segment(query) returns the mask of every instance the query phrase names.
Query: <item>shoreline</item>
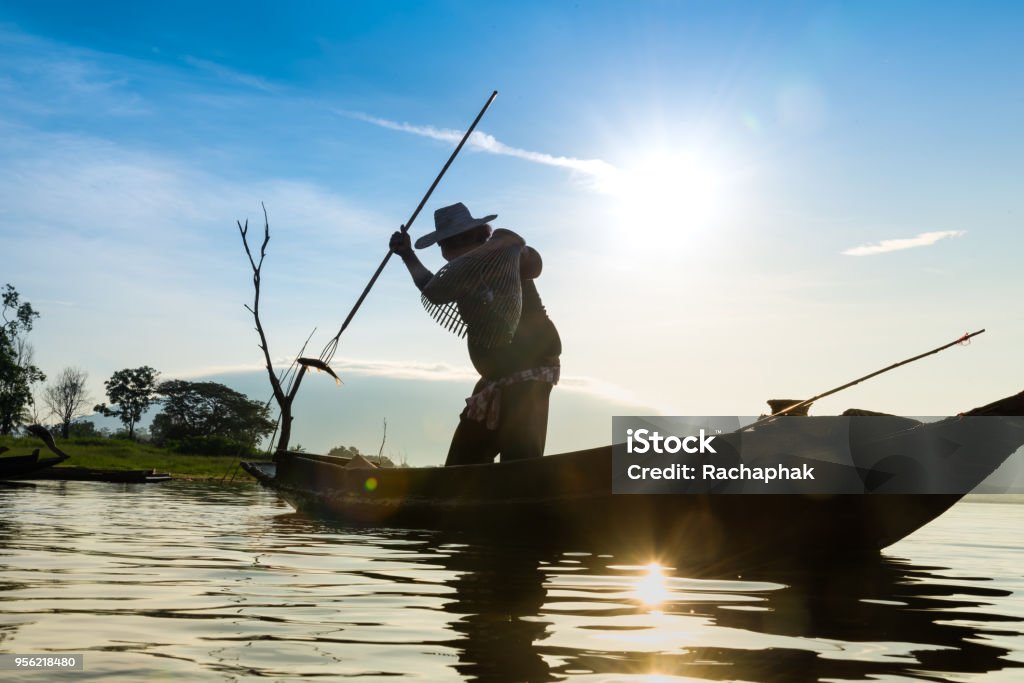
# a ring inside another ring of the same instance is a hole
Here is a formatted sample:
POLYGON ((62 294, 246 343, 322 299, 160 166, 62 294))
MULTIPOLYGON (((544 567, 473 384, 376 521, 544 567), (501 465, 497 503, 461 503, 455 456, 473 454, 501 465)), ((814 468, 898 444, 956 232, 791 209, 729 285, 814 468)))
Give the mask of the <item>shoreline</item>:
MULTIPOLYGON (((234 481, 255 482, 253 478, 238 465, 240 460, 251 458, 247 454, 233 455, 198 455, 172 452, 149 444, 119 439, 92 438, 59 440, 58 447, 72 457, 54 468, 75 467, 103 470, 154 470, 167 473, 176 479, 216 481, 231 478, 234 469, 234 481)), ((10 450, 6 456, 30 453, 34 448, 39 448, 41 453, 48 451, 41 441, 34 437, 0 437, 0 446, 7 446, 10 450)), ((266 459, 262 455, 252 459, 266 459)))

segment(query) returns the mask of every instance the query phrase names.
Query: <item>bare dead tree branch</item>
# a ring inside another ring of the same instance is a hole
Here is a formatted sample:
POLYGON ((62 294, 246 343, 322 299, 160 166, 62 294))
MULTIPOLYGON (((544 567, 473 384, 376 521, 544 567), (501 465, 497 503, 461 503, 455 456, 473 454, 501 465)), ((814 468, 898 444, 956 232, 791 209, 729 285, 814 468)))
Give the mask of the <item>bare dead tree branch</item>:
POLYGON ((280 405, 284 404, 286 397, 274 369, 265 332, 259 314, 261 287, 262 267, 266 254, 266 248, 270 238, 269 233, 269 224, 265 207, 261 202, 265 219, 264 236, 260 249, 260 255, 258 264, 254 258, 247 238, 248 232, 248 219, 243 226, 240 221, 236 221, 243 241, 243 245, 251 267, 254 290, 253 306, 246 304, 245 308, 252 314, 257 332, 259 336, 259 348, 262 350, 274 396, 280 405))
MULTIPOLYGON (((265 205, 261 203, 264 216, 264 233, 257 260, 248 241, 248 219, 244 224, 240 221, 236 221, 247 257, 252 271, 252 280, 254 289, 253 304, 243 306, 252 314, 259 341, 258 346, 262 351, 274 398, 278 404, 280 411, 280 435, 278 441, 277 450, 282 451, 287 450, 290 435, 292 419, 291 405, 306 369, 303 367, 297 371, 287 392, 283 388, 283 377, 291 372, 291 367, 281 378, 275 372, 265 331, 260 318, 260 301, 262 278, 262 268, 266 255, 267 246, 270 239, 269 222, 265 205)), ((309 340, 303 346, 303 352, 309 340)))
POLYGON ((63 438, 68 438, 72 421, 77 417, 84 415, 84 411, 92 401, 86 388, 88 376, 87 371, 77 368, 69 367, 62 370, 49 386, 44 389, 43 399, 47 407, 51 412, 60 421, 63 438))
MULTIPOLYGON (((302 357, 312 337, 318 328, 314 328, 303 344, 295 358, 286 370, 282 374, 280 378, 281 385, 284 385, 293 371, 299 366, 298 362, 298 358, 302 357)), ((281 421, 282 414, 280 410, 278 416, 274 430, 270 437, 272 442, 277 435, 281 425, 281 421)), ((264 404, 269 406, 271 401, 275 400, 273 393, 264 404)), ((289 391, 291 394, 291 385, 289 391)))

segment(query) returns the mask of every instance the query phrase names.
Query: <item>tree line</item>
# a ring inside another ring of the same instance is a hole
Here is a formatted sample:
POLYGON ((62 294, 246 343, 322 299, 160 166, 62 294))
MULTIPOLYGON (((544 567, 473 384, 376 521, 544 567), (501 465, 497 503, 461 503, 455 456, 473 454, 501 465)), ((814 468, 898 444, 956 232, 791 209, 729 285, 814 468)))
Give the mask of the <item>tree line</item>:
MULTIPOLYGON (((150 438, 157 445, 188 453, 236 455, 255 451, 260 441, 274 431, 277 423, 270 418, 269 407, 219 383, 178 380, 159 381, 159 372, 151 366, 118 370, 104 383, 107 402, 92 406, 94 412, 119 419, 128 439, 136 439, 138 425, 146 411, 155 406, 161 407, 150 425, 150 438)), ((46 381, 46 376, 34 363, 34 351, 26 338, 39 314, 28 301, 24 303, 14 287, 8 283, 3 290, 0 314, 0 435, 10 435, 21 424, 45 422, 42 410, 44 406, 54 421, 53 428, 66 438, 76 432, 91 436, 98 435, 94 425, 74 421, 85 416, 92 400, 87 389, 88 374, 82 369, 70 367, 64 369, 44 388, 38 403, 33 387, 46 381)))

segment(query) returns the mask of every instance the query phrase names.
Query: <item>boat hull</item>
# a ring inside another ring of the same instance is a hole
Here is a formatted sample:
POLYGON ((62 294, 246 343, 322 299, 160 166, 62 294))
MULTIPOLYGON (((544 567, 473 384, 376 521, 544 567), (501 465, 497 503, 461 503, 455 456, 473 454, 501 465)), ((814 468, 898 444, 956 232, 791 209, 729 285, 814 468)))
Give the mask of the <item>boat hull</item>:
MULTIPOLYGON (((617 551, 647 557, 741 559, 783 554, 804 560, 836 559, 875 553, 913 532, 951 507, 961 495, 847 495, 825 496, 791 495, 613 495, 607 487, 604 494, 538 496, 483 499, 456 496, 444 499, 412 495, 387 495, 417 487, 401 472, 354 470, 300 457, 281 467, 247 463, 247 468, 301 512, 360 525, 457 531, 499 539, 511 537, 554 544, 564 549, 617 551), (356 494, 372 478, 383 496, 356 494)), ((502 472, 504 483, 514 486, 518 472, 502 472)), ((551 468, 553 477, 564 477, 564 468, 551 468)))
MULTIPOLYGON (((684 494, 612 494, 612 446, 534 459, 494 464, 447 467, 366 469, 346 466, 347 460, 302 453, 279 454, 275 463, 243 463, 247 471, 272 488, 299 511, 361 525, 446 530, 482 534, 492 540, 513 537, 552 543, 564 549, 632 551, 647 556, 739 559, 785 555, 804 563, 872 554, 904 538, 943 513, 961 498, 963 493, 922 494, 906 493, 822 495, 800 494, 779 495, 702 493, 684 494)), ((979 482, 1024 442, 1024 420, 1015 419, 999 434, 998 446, 985 454, 986 467, 970 473, 979 482)), ((1022 413, 1023 394, 977 409, 985 415, 1022 413)), ((890 441, 873 434, 864 443, 889 445, 907 437, 907 421, 894 421, 890 441)), ((922 430, 947 430, 955 419, 913 427, 922 430)), ((966 449, 975 462, 980 451, 966 449)))
POLYGON ((37 453, 29 455, 13 456, 0 458, 0 480, 22 478, 28 475, 45 470, 63 462, 65 458, 57 457, 40 458, 37 453))

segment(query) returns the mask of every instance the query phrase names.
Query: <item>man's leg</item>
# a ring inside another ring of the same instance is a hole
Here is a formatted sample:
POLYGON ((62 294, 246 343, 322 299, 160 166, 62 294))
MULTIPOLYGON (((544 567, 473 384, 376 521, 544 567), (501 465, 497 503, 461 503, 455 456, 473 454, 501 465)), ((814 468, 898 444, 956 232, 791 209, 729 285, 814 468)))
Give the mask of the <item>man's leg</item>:
POLYGON ((521 459, 541 457, 545 448, 548 417, 549 399, 552 385, 547 382, 533 380, 502 387, 501 409, 497 435, 497 445, 500 450, 502 462, 521 459))
POLYGON ((445 466, 492 463, 498 451, 496 432, 487 429, 484 423, 461 416, 460 420, 452 439, 445 466))
MULTIPOLYGON (((468 419, 464 410, 460 417, 459 423, 453 435, 445 465, 447 466, 488 463, 493 461, 498 452, 497 437, 496 432, 487 429, 484 423, 474 420, 468 419)), ((486 383, 484 379, 480 379, 474 387, 472 394, 478 393, 486 383)))

